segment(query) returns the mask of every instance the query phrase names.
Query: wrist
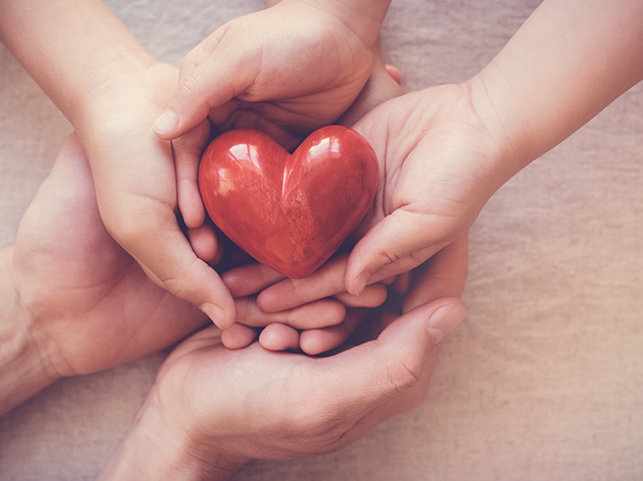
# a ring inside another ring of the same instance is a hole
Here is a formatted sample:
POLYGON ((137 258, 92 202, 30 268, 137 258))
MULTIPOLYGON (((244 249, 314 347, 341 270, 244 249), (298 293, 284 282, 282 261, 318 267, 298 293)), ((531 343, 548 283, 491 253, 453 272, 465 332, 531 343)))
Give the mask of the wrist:
POLYGON ((118 452, 99 476, 98 481, 108 481, 112 480, 125 481, 133 480, 140 481, 166 480, 197 481, 222 481, 227 479, 242 467, 248 460, 233 456, 208 444, 207 453, 203 452, 204 444, 194 439, 177 424, 175 417, 178 413, 170 412, 159 404, 153 387, 126 438, 120 447, 118 452))
POLYGON ((364 44, 370 47, 374 47, 379 39, 380 29, 385 17, 390 4, 392 0, 293 0, 297 2, 314 6, 334 16, 340 20, 352 31, 357 35, 364 44))
MULTIPOLYGON (((110 111, 120 112, 131 104, 131 94, 135 89, 141 99, 150 94, 143 91, 154 71, 161 63, 144 51, 127 53, 109 62, 98 72, 89 75, 82 92, 78 96, 66 114, 71 123, 81 136, 86 125, 99 125, 110 120, 110 111)), ((158 109, 162 109, 165 105, 161 105, 158 109)), ((89 127, 92 131, 94 127, 89 127)))
POLYGON ((495 69, 492 62, 482 71, 469 80, 465 84, 470 93, 472 107, 491 137, 494 141, 495 152, 493 156, 502 170, 502 184, 525 167, 536 158, 530 138, 531 132, 528 115, 523 110, 511 87, 501 73, 495 69))
POLYGON ((13 248, 0 249, 0 305, 4 307, 0 313, 0 415, 5 413, 55 381, 60 377, 55 370, 48 356, 42 331, 35 328, 34 318, 22 304, 15 271, 12 266, 12 256, 13 248))

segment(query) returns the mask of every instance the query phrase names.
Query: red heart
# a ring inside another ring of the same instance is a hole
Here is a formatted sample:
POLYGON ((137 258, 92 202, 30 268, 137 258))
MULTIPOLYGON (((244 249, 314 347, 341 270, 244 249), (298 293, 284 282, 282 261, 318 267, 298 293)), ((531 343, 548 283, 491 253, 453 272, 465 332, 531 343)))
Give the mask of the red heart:
POLYGON ((330 257, 360 222, 373 201, 378 181, 378 164, 375 152, 365 139, 353 130, 338 126, 328 126, 313 132, 291 155, 268 136, 257 130, 242 129, 229 131, 216 138, 205 151, 199 169, 199 188, 208 214, 221 231, 257 260, 292 278, 301 278, 310 275, 330 257))

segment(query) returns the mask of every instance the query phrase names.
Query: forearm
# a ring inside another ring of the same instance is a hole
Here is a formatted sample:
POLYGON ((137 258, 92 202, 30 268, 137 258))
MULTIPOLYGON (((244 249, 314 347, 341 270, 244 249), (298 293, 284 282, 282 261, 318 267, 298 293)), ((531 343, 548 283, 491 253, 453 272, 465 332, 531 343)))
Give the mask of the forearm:
POLYGON ((0 37, 28 72, 74 125, 81 123, 87 102, 105 85, 106 80, 120 75, 124 77, 132 71, 155 62, 130 32, 100 0, 62 0, 54 2, 46 0, 0 0, 0 37))
POLYGON ((643 78, 643 3, 639 0, 545 0, 528 19, 491 63, 471 82, 472 88, 477 91, 473 98, 482 99, 476 107, 486 115, 490 125, 504 135, 512 150, 514 173, 562 141, 587 122, 620 95, 643 78))
POLYGON ((294 0, 294 1, 311 4, 333 14, 339 18, 351 28, 363 41, 367 45, 374 44, 378 41, 380 29, 392 0, 294 0))
POLYGON ((126 438, 113 458, 100 475, 97 481, 108 481, 112 480, 125 481, 155 481, 161 479, 167 481, 177 480, 186 481, 225 481, 245 464, 246 460, 242 460, 223 452, 216 454, 210 451, 206 455, 198 453, 198 449, 190 444, 189 438, 178 429, 171 414, 157 407, 153 400, 155 396, 151 393, 126 438))
POLYGON ((39 349, 39 333, 32 330, 29 316, 22 307, 15 286, 15 275, 10 266, 12 248, 0 249, 0 305, 3 309, 0 313, 0 415, 7 412, 58 379, 57 375, 39 349))

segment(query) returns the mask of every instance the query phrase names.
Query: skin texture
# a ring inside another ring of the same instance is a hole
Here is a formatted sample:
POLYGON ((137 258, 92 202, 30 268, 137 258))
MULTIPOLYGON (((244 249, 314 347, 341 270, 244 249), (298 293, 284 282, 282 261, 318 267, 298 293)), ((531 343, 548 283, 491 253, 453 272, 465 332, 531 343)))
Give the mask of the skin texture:
MULTIPOLYGON (((99 479, 226 479, 249 459, 289 459, 314 455, 339 449, 360 437, 385 419, 417 407, 425 398, 442 340, 464 318, 465 310, 459 299, 447 297, 425 304, 428 289, 435 279, 422 273, 406 299, 406 314, 400 316, 399 303, 394 303, 370 315, 365 325, 372 332, 361 332, 364 342, 328 357, 316 358, 294 353, 276 353, 265 350, 257 343, 236 352, 222 347, 219 332, 213 328, 202 330, 177 347, 166 360, 134 426, 119 451, 99 479)), ((452 287, 460 286, 464 269, 452 287)))
MULTIPOLYGON (((92 373, 136 359, 174 344, 207 323, 207 317, 191 304, 174 296, 151 281, 135 260, 114 241, 101 222, 88 160, 75 134, 63 145, 53 168, 22 219, 15 245, 0 251, 3 282, 0 287, 3 308, 0 335, 0 412, 5 412, 60 377, 92 373)), ((235 300, 239 314, 248 325, 264 325, 274 321, 299 327, 313 319, 321 326, 337 325, 345 318, 346 310, 340 302, 328 299, 290 310, 268 315, 261 311, 252 297, 241 297, 235 300)))
POLYGON ((278 310, 346 290, 357 295, 369 284, 409 270, 423 262, 469 228, 490 196, 510 178, 536 158, 562 141, 630 87, 643 78, 643 36, 639 21, 643 6, 637 1, 622 2, 617 10, 607 1, 580 2, 572 0, 561 2, 545 0, 493 61, 478 74, 463 84, 437 86, 395 98, 379 106, 353 126, 374 146, 380 161, 380 189, 370 217, 363 224, 363 234, 345 263, 337 262, 333 270, 325 269, 304 281, 285 280, 261 293, 257 301, 263 310, 278 310))

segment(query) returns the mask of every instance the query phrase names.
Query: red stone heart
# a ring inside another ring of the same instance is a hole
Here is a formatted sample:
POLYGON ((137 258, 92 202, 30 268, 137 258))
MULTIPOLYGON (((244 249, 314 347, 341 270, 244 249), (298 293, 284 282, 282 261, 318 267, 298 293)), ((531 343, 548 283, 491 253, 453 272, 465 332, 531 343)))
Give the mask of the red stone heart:
POLYGON ((246 129, 231 130, 218 137, 209 145, 202 158, 199 170, 199 188, 207 211, 214 223, 234 242, 259 261, 292 278, 301 278, 310 275, 330 257, 360 222, 373 201, 378 181, 378 164, 375 152, 365 139, 353 130, 338 126, 329 126, 313 132, 291 155, 268 136, 259 131, 246 129))

